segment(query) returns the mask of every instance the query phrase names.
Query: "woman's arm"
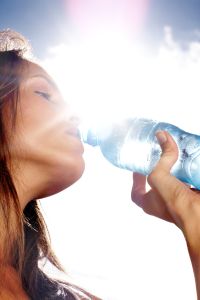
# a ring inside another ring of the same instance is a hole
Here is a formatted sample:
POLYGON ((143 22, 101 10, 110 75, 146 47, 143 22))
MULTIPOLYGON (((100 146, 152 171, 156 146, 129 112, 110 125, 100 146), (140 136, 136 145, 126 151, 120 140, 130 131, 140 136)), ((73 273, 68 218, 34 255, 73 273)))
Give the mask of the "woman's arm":
POLYGON ((195 279, 197 295, 197 299, 200 300, 200 251, 199 249, 199 253, 195 253, 192 248, 188 245, 188 250, 190 257, 193 269, 195 279))
POLYGON ((178 149, 176 144, 172 137, 166 132, 160 132, 156 135, 160 143, 162 150, 162 155, 156 167, 148 177, 135 173, 133 175, 132 200, 147 213, 173 223, 181 229, 186 241, 195 277, 198 300, 200 300, 200 191, 191 188, 170 174, 171 169, 175 163, 178 157, 178 149), (146 191, 146 178, 151 188, 149 191, 146 191))

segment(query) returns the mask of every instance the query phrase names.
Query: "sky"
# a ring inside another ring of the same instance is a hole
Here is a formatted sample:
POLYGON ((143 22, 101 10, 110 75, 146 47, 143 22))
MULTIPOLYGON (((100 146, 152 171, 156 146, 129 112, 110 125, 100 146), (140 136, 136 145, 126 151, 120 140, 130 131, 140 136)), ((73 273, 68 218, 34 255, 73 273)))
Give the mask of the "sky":
MULTIPOLYGON (((0 0, 0 29, 11 28, 23 33, 30 41, 35 54, 56 80, 67 100, 86 117, 92 112, 101 119, 117 115, 136 114, 175 124, 188 131, 200 134, 199 119, 199 105, 200 91, 199 87, 200 69, 200 0, 194 0, 89 0, 54 0, 16 1, 0 0)), ((98 149, 94 149, 86 145, 84 157, 86 162, 86 169, 82 178, 69 189, 41 201, 43 210, 51 234, 53 247, 68 272, 70 279, 107 300, 136 299, 141 300, 152 299, 157 300, 196 299, 194 280, 185 242, 181 233, 174 225, 144 214, 142 210, 134 205, 130 199, 132 180, 131 173, 115 168, 105 160, 98 149)))
MULTIPOLYGON (((78 7, 81 7, 82 11, 79 11, 79 18, 81 14, 83 21, 85 16, 92 20, 91 14, 89 18, 86 12, 89 3, 93 3, 93 18, 98 15, 98 9, 105 11, 100 15, 102 24, 105 20, 106 2, 110 4, 111 11, 116 11, 115 7, 118 7, 118 16, 120 12, 119 6, 120 0, 114 1, 109 0, 107 1, 89 0, 84 1, 78 0, 42 0, 30 1, 22 0, 14 1, 1 0, 0 9, 1 28, 12 28, 19 31, 30 39, 35 53, 38 57, 44 57, 48 48, 59 43, 63 40, 69 39, 69 27, 78 35, 81 30, 79 26, 83 25, 78 19, 77 15, 72 13, 79 10, 78 7)), ((133 0, 126 0, 127 6, 133 10, 137 8, 135 3, 146 3, 147 6, 144 19, 140 29, 140 39, 152 45, 156 43, 162 39, 164 26, 168 25, 173 27, 175 36, 183 42, 194 37, 195 33, 199 36, 198 30, 200 26, 200 0, 176 0, 172 1, 162 0, 146 0, 139 1, 133 0)), ((109 12, 107 15, 108 17, 114 13, 109 12)))
POLYGON ((152 32, 152 37, 156 36, 159 39, 162 35, 162 28, 166 25, 173 27, 175 34, 176 38, 182 40, 189 38, 190 39, 195 35, 194 31, 199 29, 200 22, 199 18, 200 12, 200 0, 193 0, 189 1, 185 0, 177 0, 173 1, 161 0, 155 0, 151 2, 147 26, 148 27, 147 31, 150 35, 152 32))
POLYGON ((32 1, 21 0, 17 1, 10 1, 2 0, 0 6, 0 14, 1 22, 0 24, 1 28, 10 28, 20 32, 26 36, 31 42, 36 55, 42 57, 46 49, 53 44, 60 43, 64 35, 64 28, 66 28, 67 20, 67 15, 65 1, 61 0, 56 1, 52 0, 32 1))

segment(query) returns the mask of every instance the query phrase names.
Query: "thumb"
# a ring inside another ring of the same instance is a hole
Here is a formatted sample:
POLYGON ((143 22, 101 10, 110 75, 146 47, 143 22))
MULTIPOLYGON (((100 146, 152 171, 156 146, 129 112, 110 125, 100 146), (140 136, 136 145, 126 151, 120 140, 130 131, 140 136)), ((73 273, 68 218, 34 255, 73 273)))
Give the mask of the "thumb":
POLYGON ((177 160, 178 158, 178 148, 175 141, 174 140, 167 131, 157 131, 156 136, 159 143, 161 147, 162 151, 162 153, 161 158, 156 167, 157 169, 161 169, 166 172, 170 172, 171 169, 177 160))
POLYGON ((178 159, 178 148, 174 140, 167 131, 157 131, 156 136, 162 149, 162 154, 160 159, 155 168, 147 178, 148 183, 152 188, 156 190, 170 210, 174 212, 175 214, 183 217, 183 213, 182 208, 188 205, 188 195, 189 187, 175 177, 170 174, 170 170, 178 159))

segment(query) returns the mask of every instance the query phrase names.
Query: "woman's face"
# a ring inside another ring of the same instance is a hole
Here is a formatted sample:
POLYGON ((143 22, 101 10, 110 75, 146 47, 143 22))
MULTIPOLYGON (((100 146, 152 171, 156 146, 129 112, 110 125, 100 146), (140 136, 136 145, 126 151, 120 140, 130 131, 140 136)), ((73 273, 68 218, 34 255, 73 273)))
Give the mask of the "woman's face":
POLYGON ((12 158, 19 166, 19 170, 24 174, 22 180, 25 181, 25 185, 29 186, 31 180, 38 191, 37 197, 44 197, 60 191, 66 188, 79 179, 83 172, 84 168, 84 162, 82 157, 83 151, 83 146, 78 137, 77 121, 71 112, 69 107, 63 99, 60 93, 50 77, 42 68, 35 64, 30 63, 28 70, 24 73, 24 79, 20 85, 19 98, 19 102, 17 112, 17 123, 15 136, 11 143, 11 152, 12 158))

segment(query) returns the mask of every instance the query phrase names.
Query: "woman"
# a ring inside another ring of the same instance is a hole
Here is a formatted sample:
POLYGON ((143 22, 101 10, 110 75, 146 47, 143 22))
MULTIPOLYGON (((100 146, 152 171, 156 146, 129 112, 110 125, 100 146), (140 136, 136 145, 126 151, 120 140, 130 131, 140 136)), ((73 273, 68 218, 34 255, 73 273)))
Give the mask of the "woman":
POLYGON ((0 32, 0 160, 0 299, 7 300, 16 299, 20 300, 31 299, 37 300, 52 299, 98 299, 77 287, 51 279, 38 267, 38 262, 45 257, 59 270, 63 270, 56 257, 52 252, 46 232, 45 224, 36 199, 43 198, 56 193, 66 188, 79 179, 83 172, 84 166, 82 155, 83 147, 78 137, 77 122, 64 101, 55 84, 46 72, 38 65, 22 57, 26 50, 24 38, 11 31, 0 32))
MULTIPOLYGON (((38 264, 42 258, 46 258, 56 267, 62 271, 62 267, 51 249, 46 232, 45 224, 38 205, 38 199, 54 194, 68 187, 80 178, 84 170, 84 164, 82 156, 83 147, 78 138, 76 121, 51 78, 39 65, 23 58, 23 52, 15 48, 24 48, 24 39, 12 32, 8 31, 0 34, 0 175, 0 292, 0 299, 6 300, 27 299, 39 300, 50 299, 99 299, 77 287, 51 278, 39 268, 38 264)), ((160 132, 157 136, 161 142, 163 154, 157 166, 147 179, 152 189, 146 193, 145 189, 146 177, 135 173, 132 194, 133 201, 148 213, 174 223, 182 230, 187 242, 196 280, 199 300, 200 300, 200 287, 199 280, 200 266, 199 243, 200 227, 199 223, 200 205, 200 199, 199 194, 169 174, 170 170, 177 158, 178 153, 176 145, 172 138, 165 132, 160 132)))

